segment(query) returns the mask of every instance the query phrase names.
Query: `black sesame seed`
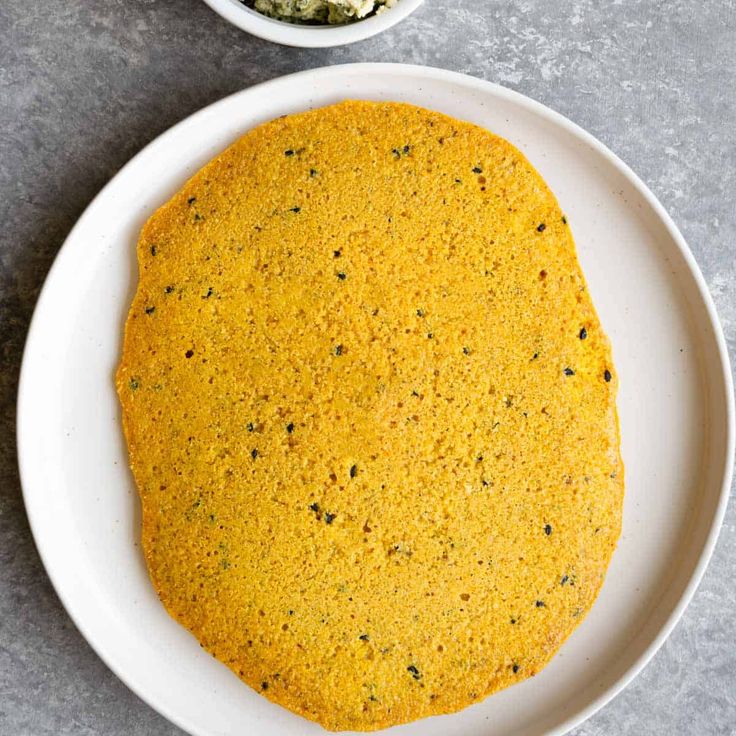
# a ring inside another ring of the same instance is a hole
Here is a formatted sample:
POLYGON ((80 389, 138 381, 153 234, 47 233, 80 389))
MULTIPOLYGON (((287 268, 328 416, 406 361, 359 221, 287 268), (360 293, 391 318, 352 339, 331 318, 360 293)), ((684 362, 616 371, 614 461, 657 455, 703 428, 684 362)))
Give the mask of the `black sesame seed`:
POLYGON ((359 637, 360 640, 364 641, 368 641, 369 639, 369 635, 367 634, 361 634, 359 637))
POLYGON ((185 356, 186 358, 190 358, 193 357, 194 353, 194 351, 190 349, 185 352, 185 356))
POLYGON ((347 276, 344 272, 340 272, 336 275, 338 279, 343 281, 346 280, 347 276))
POLYGON ((164 290, 166 294, 169 294, 173 292, 175 288, 173 285, 167 285, 164 290))
POLYGON ((475 166, 474 168, 473 166, 472 172, 476 174, 481 174, 483 170, 482 169, 480 166, 475 166))
POLYGON ((547 536, 551 535, 552 531, 552 528, 550 524, 546 524, 544 528, 544 531, 547 536))
POLYGON ((519 670, 519 665, 515 663, 514 663, 512 667, 512 670, 515 675, 519 670))
POLYGON ((604 379, 606 382, 610 382, 612 378, 612 375, 608 369, 607 368, 604 372, 604 379))
POLYGON ((294 151, 292 149, 288 149, 284 151, 284 155, 288 157, 290 157, 294 155, 294 151))
POLYGON ((324 517, 325 521, 328 525, 331 524, 334 519, 336 515, 332 513, 325 513, 324 517))
POLYGON ((425 316, 425 314, 424 310, 420 308, 416 310, 416 315, 421 318, 425 316))
POLYGON ((560 581, 560 585, 563 586, 569 581, 569 577, 566 573, 561 579, 560 581))
POLYGON ((419 680, 421 677, 421 673, 420 675, 419 671, 416 666, 412 665, 411 665, 407 667, 407 669, 415 680, 419 680))
POLYGON ((249 432, 253 432, 255 428, 254 424, 251 421, 247 426, 247 431, 249 432))
POLYGON ((298 213, 302 210, 301 209, 299 206, 296 206, 291 208, 290 207, 290 211, 294 213, 298 213))
POLYGON ((334 350, 334 354, 337 356, 341 356, 343 351, 343 345, 339 344, 335 346, 334 350))
POLYGON ((194 196, 192 196, 187 199, 187 204, 190 206, 196 201, 196 197, 194 196))
POLYGON ((403 152, 404 154, 408 154, 410 150, 410 146, 409 145, 405 145, 403 148, 403 152))
POLYGON ((575 375, 575 371, 572 369, 568 367, 567 366, 564 370, 564 374, 567 376, 571 376, 575 375))
POLYGON ((317 176, 318 172, 316 169, 312 168, 309 173, 310 173, 310 177, 314 178, 315 177, 317 176))
POLYGON ((426 334, 428 339, 432 339, 434 336, 432 332, 426 334))
POLYGON ((209 287, 206 293, 202 297, 203 299, 207 299, 213 295, 214 291, 212 287, 209 287))
POLYGON ((535 601, 535 606, 538 608, 545 607, 545 603, 543 601, 539 600, 535 601))
POLYGON ((517 623, 517 620, 515 618, 511 618, 510 621, 511 624, 513 625, 517 623))
POLYGON ((539 353, 536 353, 536 351, 533 355, 531 360, 535 360, 539 357, 539 353))
POLYGON ((251 454, 252 459, 255 460, 258 456, 258 451, 255 447, 254 449, 252 449, 250 454, 251 454))
POLYGON ((392 148, 392 153, 396 159, 398 159, 402 156, 401 155, 400 151, 396 148, 394 148, 393 150, 392 148))
POLYGON ((455 183, 459 184, 462 183, 461 179, 457 178, 455 179, 455 183))
POLYGON ((537 231, 541 233, 542 232, 546 229, 546 225, 544 223, 540 223, 537 227, 537 231))
POLYGON ((319 505, 317 502, 313 502, 315 503, 310 504, 309 509, 316 513, 319 513, 320 509, 319 505))
POLYGON ((567 224, 568 223, 567 219, 565 215, 563 215, 561 219, 563 224, 567 224))
POLYGON ((129 384, 130 388, 134 391, 138 389, 140 385, 140 381, 139 379, 134 377, 130 379, 129 384))
POLYGON ((261 683, 261 689, 263 690, 267 690, 269 686, 268 682, 265 682, 265 681, 261 683))
POLYGON ((355 478, 357 474, 358 469, 356 464, 353 464, 350 468, 349 472, 350 478, 355 478))
POLYGON ((156 256, 157 254, 157 248, 154 244, 150 247, 150 251, 152 256, 156 256))
POLYGON ((154 313, 155 311, 155 306, 145 307, 145 313, 148 315, 150 315, 154 313))
POLYGON ((341 250, 335 250, 333 251, 333 255, 335 258, 339 258, 342 255, 341 250))
POLYGON ((587 339, 588 334, 586 328, 584 327, 580 329, 579 336, 579 340, 583 340, 587 339))
POLYGON ((470 354, 470 348, 466 346, 467 347, 463 347, 463 352, 466 356, 470 354))
POLYGON ((291 434, 294 430, 294 425, 293 423, 289 423, 288 425, 287 423, 286 429, 287 433, 291 434))

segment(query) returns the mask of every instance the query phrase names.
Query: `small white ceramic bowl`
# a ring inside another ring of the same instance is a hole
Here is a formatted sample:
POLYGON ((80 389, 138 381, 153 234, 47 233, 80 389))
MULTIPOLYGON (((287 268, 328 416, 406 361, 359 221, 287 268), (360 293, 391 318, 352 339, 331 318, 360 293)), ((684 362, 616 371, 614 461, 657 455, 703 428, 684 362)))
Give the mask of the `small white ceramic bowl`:
POLYGON ((405 18, 425 0, 398 0, 395 6, 373 16, 344 25, 302 25, 284 22, 266 16, 247 7, 237 0, 204 0, 212 9, 231 23, 253 35, 280 44, 297 47, 319 48, 343 45, 366 39, 379 33, 393 26, 405 18))

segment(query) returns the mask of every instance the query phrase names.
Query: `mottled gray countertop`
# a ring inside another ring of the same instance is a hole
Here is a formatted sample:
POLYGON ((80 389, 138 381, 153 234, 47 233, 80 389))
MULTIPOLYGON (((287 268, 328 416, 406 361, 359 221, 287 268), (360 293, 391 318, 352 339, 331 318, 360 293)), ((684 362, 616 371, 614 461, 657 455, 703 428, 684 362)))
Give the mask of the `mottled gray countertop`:
MULTIPOLYGON (((54 593, 37 556, 23 509, 16 465, 14 433, 16 383, 26 329, 45 274, 71 226, 101 186, 140 148, 174 123, 207 104, 244 87, 297 70, 350 61, 401 61, 445 67, 504 84, 554 108, 589 130, 634 168, 670 211, 691 246, 713 293, 732 354, 736 343, 736 5, 730 0, 431 0, 398 27, 373 40, 333 50, 312 51, 283 48, 253 38, 228 25, 198 0, 1 0, 0 9, 0 401, 0 735, 181 734, 131 693, 100 661, 74 627, 54 593)), ((713 560, 682 622, 642 675, 608 706, 574 732, 578 736, 600 734, 736 734, 736 506, 731 503, 713 560)))

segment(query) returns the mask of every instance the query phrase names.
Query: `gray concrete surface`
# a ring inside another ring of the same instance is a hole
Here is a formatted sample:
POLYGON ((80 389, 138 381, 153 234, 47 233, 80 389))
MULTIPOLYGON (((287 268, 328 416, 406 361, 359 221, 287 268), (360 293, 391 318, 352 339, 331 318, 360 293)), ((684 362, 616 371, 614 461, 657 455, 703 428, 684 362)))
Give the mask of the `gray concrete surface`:
MULTIPOLYGON (((295 70, 350 61, 387 60, 442 66, 505 84, 561 111, 602 140, 637 171, 671 212, 691 246, 714 295, 732 353, 736 343, 736 8, 732 0, 430 0, 407 21, 380 37, 350 47, 320 51, 285 49, 250 37, 225 23, 199 0, 70 0, 52 3, 38 0, 1 0, 0 5, 0 493, 0 732, 3 736, 171 734, 182 733, 137 699, 99 660, 73 626, 53 592, 37 557, 23 510, 15 460, 14 407, 17 376, 27 324, 48 267, 71 226, 100 187, 140 148, 175 122, 228 93, 295 70)), ((700 588, 678 628, 641 676, 608 706, 574 732, 576 736, 611 734, 736 734, 736 505, 731 504, 714 558, 700 588)))

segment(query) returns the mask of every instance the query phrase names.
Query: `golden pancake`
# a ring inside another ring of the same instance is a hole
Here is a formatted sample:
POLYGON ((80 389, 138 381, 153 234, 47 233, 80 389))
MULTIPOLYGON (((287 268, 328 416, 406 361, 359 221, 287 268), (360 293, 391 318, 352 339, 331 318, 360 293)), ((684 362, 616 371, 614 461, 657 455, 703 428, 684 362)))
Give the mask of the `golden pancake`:
POLYGON ((588 294, 566 218, 542 178, 512 144, 478 127, 407 104, 349 102, 272 121, 249 132, 197 174, 147 222, 138 244, 140 279, 127 324, 117 383, 132 468, 143 505, 143 549, 153 583, 166 609, 213 654, 260 694, 330 729, 370 730, 457 710, 540 671, 587 613, 597 596, 620 531, 623 488, 615 398, 617 382, 608 344, 588 294))

